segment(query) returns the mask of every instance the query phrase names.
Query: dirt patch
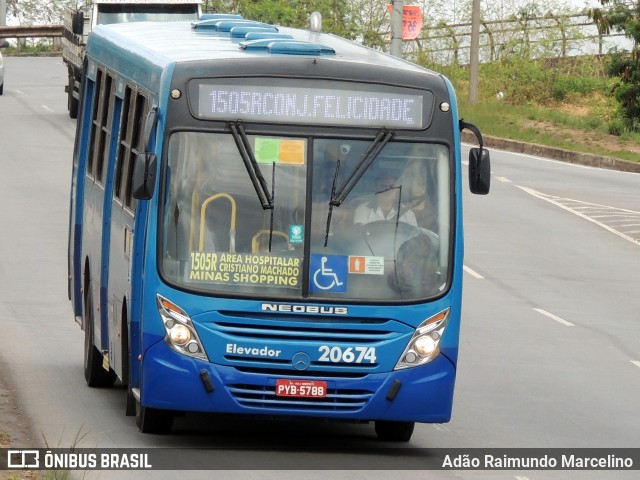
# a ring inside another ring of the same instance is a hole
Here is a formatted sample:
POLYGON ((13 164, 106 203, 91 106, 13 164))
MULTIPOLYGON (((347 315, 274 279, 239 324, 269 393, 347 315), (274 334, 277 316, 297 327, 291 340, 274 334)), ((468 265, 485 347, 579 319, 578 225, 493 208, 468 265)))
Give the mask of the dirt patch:
POLYGON ((546 136, 556 138, 565 142, 570 141, 576 145, 588 147, 595 147, 611 152, 618 152, 623 151, 636 153, 640 154, 640 144, 625 140, 619 136, 602 133, 603 132, 577 130, 559 126, 550 122, 545 122, 530 120, 525 120, 521 122, 523 128, 535 130, 546 136))
MULTIPOLYGON (((20 407, 17 393, 5 371, 0 371, 0 448, 39 448, 41 443, 33 433, 32 427, 25 413, 20 407)), ((21 479, 39 479, 40 475, 36 472, 30 471, 0 471, 0 479, 14 480, 21 479)))

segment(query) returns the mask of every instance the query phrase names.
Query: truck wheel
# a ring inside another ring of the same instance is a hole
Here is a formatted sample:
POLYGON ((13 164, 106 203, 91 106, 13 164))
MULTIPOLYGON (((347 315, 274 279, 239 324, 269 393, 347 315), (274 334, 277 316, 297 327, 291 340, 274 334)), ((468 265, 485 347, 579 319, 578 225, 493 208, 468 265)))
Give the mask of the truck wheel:
POLYGON ((67 90, 68 96, 68 109, 70 118, 76 119, 78 115, 79 103, 78 99, 75 98, 73 94, 75 85, 75 81, 73 73, 72 74, 71 69, 68 74, 68 86, 67 90))
POLYGON ((79 101, 73 97, 73 90, 72 92, 73 85, 71 82, 69 86, 68 99, 68 104, 69 116, 73 119, 77 119, 79 106, 79 101))

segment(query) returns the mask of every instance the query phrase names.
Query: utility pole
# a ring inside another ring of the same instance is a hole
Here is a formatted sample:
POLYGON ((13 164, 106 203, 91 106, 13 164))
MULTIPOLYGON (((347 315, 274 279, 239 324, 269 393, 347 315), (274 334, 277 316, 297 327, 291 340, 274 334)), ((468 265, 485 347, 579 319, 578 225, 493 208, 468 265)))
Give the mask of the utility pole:
POLYGON ((391 15, 391 40, 390 51, 391 55, 398 57, 402 57, 402 50, 403 16, 404 0, 393 0, 393 3, 391 15))
POLYGON ((480 19, 480 0, 473 0, 472 7, 472 21, 471 36, 470 53, 469 76, 470 74, 469 83, 468 101, 472 105, 476 105, 478 98, 478 86, 479 80, 478 76, 479 62, 479 41, 480 19))
MULTIPOLYGON (((7 14, 6 0, 0 0, 0 26, 6 26, 6 12, 7 14)), ((5 39, 0 37, 0 48, 7 46, 5 39)))

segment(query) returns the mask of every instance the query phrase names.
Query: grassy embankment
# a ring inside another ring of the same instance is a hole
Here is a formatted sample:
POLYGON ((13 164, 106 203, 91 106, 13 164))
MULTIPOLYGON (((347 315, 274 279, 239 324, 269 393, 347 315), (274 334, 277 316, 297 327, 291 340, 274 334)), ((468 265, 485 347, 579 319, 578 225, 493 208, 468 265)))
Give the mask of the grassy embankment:
POLYGON ((450 78, 457 90, 461 117, 478 125, 484 134, 499 137, 623 159, 636 162, 640 162, 640 133, 625 130, 612 89, 617 80, 607 76, 606 71, 609 59, 605 57, 583 57, 565 59, 557 62, 520 59, 480 66, 478 103, 472 107, 468 102, 468 70, 458 67, 448 67, 437 69, 450 78))

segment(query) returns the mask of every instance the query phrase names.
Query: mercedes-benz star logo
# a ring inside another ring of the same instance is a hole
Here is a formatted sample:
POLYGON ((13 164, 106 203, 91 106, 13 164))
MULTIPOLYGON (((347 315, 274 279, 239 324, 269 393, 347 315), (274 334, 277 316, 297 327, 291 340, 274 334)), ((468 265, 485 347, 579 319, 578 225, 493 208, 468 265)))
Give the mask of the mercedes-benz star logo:
POLYGON ((306 370, 310 366, 311 362, 309 355, 304 352, 299 352, 294 355, 292 359, 292 363, 293 367, 297 370, 306 370))

